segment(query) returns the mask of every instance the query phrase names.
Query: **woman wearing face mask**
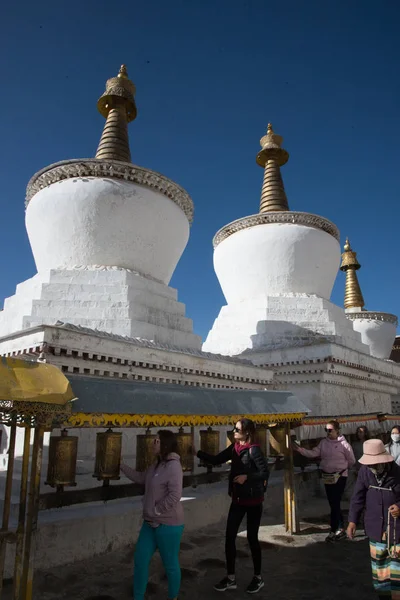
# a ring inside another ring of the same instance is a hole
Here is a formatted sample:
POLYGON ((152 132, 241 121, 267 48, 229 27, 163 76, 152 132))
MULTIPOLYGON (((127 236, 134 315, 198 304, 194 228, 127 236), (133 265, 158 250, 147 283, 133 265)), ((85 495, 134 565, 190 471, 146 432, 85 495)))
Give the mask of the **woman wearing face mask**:
POLYGON ((399 577, 400 567, 400 555, 396 547, 400 540, 400 526, 396 527, 397 519, 400 515, 400 468, 394 461, 393 456, 386 451, 383 442, 377 438, 364 442, 364 453, 360 461, 361 465, 350 507, 347 534, 350 539, 354 538, 357 524, 363 511, 365 510, 364 521, 365 531, 370 540, 370 549, 373 585, 380 599, 393 600, 400 598, 400 581, 399 577))
POLYGON ((322 477, 331 511, 331 531, 326 539, 327 542, 333 542, 338 541, 346 536, 343 517, 341 509, 341 501, 346 485, 348 475, 348 471, 355 463, 354 453, 350 445, 346 440, 344 436, 340 434, 340 426, 337 421, 333 420, 325 426, 326 438, 322 440, 316 448, 310 450, 294 445, 292 449, 309 458, 321 458, 320 465, 322 477))
POLYGON ((389 443, 386 447, 386 449, 391 455, 395 461, 397 465, 400 465, 400 429, 398 426, 394 426, 391 431, 391 438, 389 443))
POLYGON ((180 543, 184 527, 183 509, 181 501, 183 478, 183 474, 179 456, 177 452, 177 441, 176 434, 167 430, 160 430, 154 441, 154 447, 155 463, 144 472, 137 472, 125 464, 121 464, 121 471, 132 481, 144 485, 143 510, 143 523, 135 549, 134 564, 134 600, 143 600, 147 586, 151 559, 158 548, 167 576, 168 582, 168 598, 172 600, 177 598, 180 589, 181 575, 179 560, 180 543))
POLYGON ((264 495, 266 490, 269 474, 267 462, 259 446, 253 443, 255 431, 255 425, 252 420, 244 418, 237 422, 234 428, 234 443, 215 457, 200 451, 195 454, 203 461, 216 466, 231 461, 231 469, 229 477, 229 494, 232 500, 227 519, 225 547, 227 572, 227 576, 214 586, 215 591, 222 591, 237 589, 235 572, 236 550, 236 537, 245 514, 247 519, 247 537, 252 556, 254 568, 254 576, 246 590, 250 594, 258 593, 265 585, 261 574, 261 549, 258 538, 258 534, 263 508, 264 495))

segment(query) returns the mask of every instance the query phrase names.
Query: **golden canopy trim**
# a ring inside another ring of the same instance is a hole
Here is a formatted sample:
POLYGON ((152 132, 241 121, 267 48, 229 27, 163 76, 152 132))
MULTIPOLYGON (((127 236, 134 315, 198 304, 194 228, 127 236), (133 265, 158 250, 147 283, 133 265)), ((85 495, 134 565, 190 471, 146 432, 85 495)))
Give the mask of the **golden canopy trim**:
POLYGON ((216 426, 233 425, 240 419, 244 417, 252 419, 258 424, 273 424, 287 422, 296 422, 302 419, 306 413, 259 414, 251 414, 245 415, 241 414, 223 415, 172 415, 158 414, 152 415, 105 413, 73 413, 64 425, 71 428, 78 427, 88 428, 93 427, 119 427, 124 428, 171 427, 198 426, 216 426))

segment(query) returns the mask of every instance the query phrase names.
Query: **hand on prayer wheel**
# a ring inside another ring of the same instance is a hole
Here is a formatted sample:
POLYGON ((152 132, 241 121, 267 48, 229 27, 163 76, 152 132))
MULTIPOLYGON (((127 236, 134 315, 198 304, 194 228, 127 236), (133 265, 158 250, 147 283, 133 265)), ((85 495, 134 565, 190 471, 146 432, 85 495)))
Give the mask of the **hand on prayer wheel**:
MULTIPOLYGON (((215 431, 210 427, 206 430, 200 431, 200 450, 208 454, 215 455, 219 454, 220 438, 220 431, 215 431)), ((205 467, 211 466, 201 460, 199 466, 205 467)))
POLYGON ((111 428, 105 432, 97 433, 96 440, 96 451, 95 470, 93 476, 100 480, 106 481, 113 480, 119 480, 122 444, 122 432, 113 432, 111 428))
POLYGON ((54 436, 50 437, 48 462, 47 478, 45 484, 52 487, 63 486, 69 487, 76 486, 75 478, 76 474, 77 451, 78 445, 78 436, 68 436, 68 432, 65 428, 59 436, 54 436))

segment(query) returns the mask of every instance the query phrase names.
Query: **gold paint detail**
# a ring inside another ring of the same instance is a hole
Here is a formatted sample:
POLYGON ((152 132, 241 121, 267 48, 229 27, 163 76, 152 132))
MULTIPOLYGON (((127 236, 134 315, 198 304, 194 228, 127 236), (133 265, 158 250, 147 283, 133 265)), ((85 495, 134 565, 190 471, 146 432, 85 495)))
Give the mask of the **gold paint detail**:
POLYGON ((48 466, 46 484, 52 487, 63 486, 69 487, 76 486, 76 468, 77 460, 78 440, 78 436, 68 436, 66 430, 63 430, 60 436, 50 436, 48 466))
POLYGON ((193 441, 191 433, 185 433, 181 427, 177 435, 178 451, 179 456, 180 454, 182 468, 183 472, 193 471, 194 467, 194 457, 192 451, 193 441))
POLYGON ((274 133, 271 124, 268 124, 267 134, 261 138, 260 143, 262 149, 258 154, 256 158, 257 164, 264 168, 264 176, 261 194, 260 209, 260 213, 271 212, 289 211, 289 206, 280 170, 280 167, 287 163, 289 156, 288 152, 281 147, 283 141, 282 137, 274 133))
MULTIPOLYGON (((218 430, 214 430, 210 427, 207 428, 209 429, 200 431, 200 450, 203 452, 213 456, 217 455, 219 453, 220 443, 220 433, 218 430)), ((205 467, 210 465, 206 461, 200 460, 199 466, 205 467)))
POLYGON ((134 428, 166 427, 205 426, 217 426, 232 425, 240 419, 245 417, 251 419, 258 424, 278 423, 300 421, 307 413, 264 414, 258 415, 251 414, 245 415, 239 415, 235 414, 222 416, 218 415, 143 415, 103 413, 73 413, 65 424, 65 426, 70 428, 79 427, 104 427, 109 426, 123 428, 129 427, 134 428))
POLYGON ((136 471, 142 472, 146 471, 155 461, 154 446, 154 442, 157 437, 156 433, 152 435, 150 429, 147 429, 146 433, 144 434, 137 435, 136 442, 136 471))
POLYGON ((350 243, 348 238, 346 238, 340 269, 347 274, 346 275, 344 305, 345 309, 354 308, 358 308, 363 309, 365 303, 358 280, 356 271, 361 267, 357 259, 357 254, 351 248, 350 243))
POLYGON ((95 467, 93 476, 99 480, 119 480, 122 446, 122 432, 113 432, 110 428, 105 432, 98 432, 96 438, 96 444, 95 467))
POLYGON ((293 224, 306 226, 321 230, 331 235, 339 242, 340 237, 338 228, 330 221, 320 216, 302 212, 284 211, 279 212, 266 212, 241 218, 226 225, 217 232, 213 240, 214 249, 223 241, 232 235, 240 231, 256 226, 274 223, 285 224, 293 224))
POLYGON ((113 160, 99 160, 93 159, 65 160, 48 166, 37 173, 32 177, 27 186, 26 201, 26 207, 37 192, 53 184, 70 178, 94 177, 119 179, 148 187, 161 193, 174 202, 184 213, 191 224, 193 220, 194 206, 191 197, 183 188, 166 177, 156 172, 132 164, 132 163, 113 160))

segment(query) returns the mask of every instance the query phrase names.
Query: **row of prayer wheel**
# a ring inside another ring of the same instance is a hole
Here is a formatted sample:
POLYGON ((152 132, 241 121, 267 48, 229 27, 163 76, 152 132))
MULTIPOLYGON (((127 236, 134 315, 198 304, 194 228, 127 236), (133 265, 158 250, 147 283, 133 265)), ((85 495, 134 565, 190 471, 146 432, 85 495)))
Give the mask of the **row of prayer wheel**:
MULTIPOLYGON (((52 436, 50 439, 48 468, 46 484, 58 488, 75 486, 78 442, 78 437, 68 435, 67 431, 63 430, 60 436, 52 436)), ((120 469, 122 445, 122 433, 109 430, 96 434, 96 447, 95 464, 93 477, 101 481, 107 482, 120 479, 120 469)), ((154 461, 153 443, 157 436, 148 429, 145 434, 137 435, 136 470, 145 471, 154 461)), ((181 460, 183 471, 194 471, 194 458, 192 450, 193 441, 191 433, 185 433, 182 427, 177 434, 178 450, 181 460)), ((200 431, 200 450, 211 455, 219 454, 220 447, 220 432, 210 428, 200 431)), ((279 454, 283 452, 284 434, 283 429, 275 428, 269 438, 272 454, 279 454)), ((261 426, 256 429, 255 443, 259 445, 266 456, 268 443, 267 428, 261 426)), ((233 442, 233 432, 228 434, 229 441, 233 442)), ((207 467, 206 463, 200 461, 199 466, 207 467)))

